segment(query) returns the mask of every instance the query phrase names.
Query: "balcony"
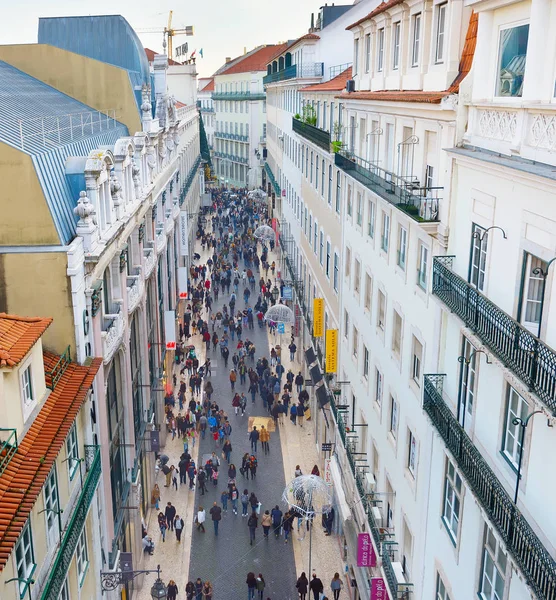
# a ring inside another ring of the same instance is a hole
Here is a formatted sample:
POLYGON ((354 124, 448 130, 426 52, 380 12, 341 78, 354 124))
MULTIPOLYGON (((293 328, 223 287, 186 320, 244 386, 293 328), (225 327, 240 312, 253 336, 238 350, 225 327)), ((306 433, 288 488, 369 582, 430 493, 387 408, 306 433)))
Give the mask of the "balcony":
POLYGON ((200 107, 200 111, 203 113, 214 113, 215 111, 213 107, 200 107))
POLYGON ((216 100, 236 101, 255 100, 262 100, 266 99, 266 94, 263 92, 237 91, 233 92, 213 92, 212 97, 213 101, 216 100))
POLYGON ((143 250, 145 258, 144 265, 144 275, 146 281, 149 278, 153 271, 157 261, 157 257, 153 247, 150 247, 143 250))
POLYGON ((277 195, 281 195, 281 190, 280 186, 276 180, 268 163, 265 163, 264 168, 267 174, 267 176, 271 183, 277 195))
POLYGON ((556 597, 556 563, 518 509, 507 492, 485 460, 456 419, 442 397, 442 386, 445 375, 424 375, 424 409, 451 453, 471 490, 500 534, 508 550, 538 598, 548 600, 556 597))
POLYGON ((0 428, 0 476, 7 467, 11 459, 17 451, 18 446, 17 435, 17 429, 12 429, 0 428))
POLYGON ((266 75, 263 79, 263 85, 298 78, 319 78, 323 77, 324 71, 324 63, 320 62, 315 63, 309 63, 301 65, 292 65, 280 71, 266 75))
POLYGON ((177 109, 177 116, 178 120, 182 121, 190 119, 194 117, 197 113, 197 105, 190 105, 188 106, 184 106, 177 109))
POLYGON ((127 277, 128 313, 131 314, 138 306, 144 291, 144 281, 142 275, 138 275, 134 276, 127 277))
POLYGON ((83 483, 83 487, 76 505, 63 536, 61 543, 47 581, 41 596, 41 600, 48 600, 59 597, 70 566, 74 556, 78 541, 85 524, 88 512, 100 478, 101 472, 100 446, 85 446, 87 474, 83 483))
POLYGON ((438 222, 439 218, 439 201, 438 192, 444 189, 440 187, 422 188, 418 181, 413 179, 400 177, 350 153, 342 151, 335 154, 335 164, 350 176, 364 185, 370 190, 382 198, 407 214, 419 223, 438 222))
POLYGON ((330 137, 330 133, 310 124, 295 118, 292 118, 292 128, 294 132, 328 152, 330 152, 330 145, 331 141, 330 137))
POLYGON ((219 138, 232 140, 244 142, 248 142, 250 138, 246 135, 232 133, 222 132, 215 132, 214 135, 215 137, 219 138))
POLYGON ((185 200, 197 173, 198 173, 198 169, 201 163, 201 156, 199 155, 191 168, 187 178, 184 183, 180 191, 179 198, 179 206, 181 206, 185 200))
POLYGON ((167 240, 166 236, 166 232, 163 225, 159 225, 157 228, 156 237, 156 248, 157 254, 161 254, 166 247, 167 240))
POLYGON ((434 257, 433 268, 433 283, 432 292, 454 313, 463 320, 465 324, 500 361, 527 385, 530 391, 535 393, 552 414, 556 414, 556 352, 540 340, 486 297, 479 292, 466 281, 451 270, 452 256, 434 257))
POLYGON ((116 313, 104 315, 104 326, 101 335, 103 350, 103 358, 104 364, 108 364, 116 351, 122 343, 125 325, 125 318, 119 305, 116 313))

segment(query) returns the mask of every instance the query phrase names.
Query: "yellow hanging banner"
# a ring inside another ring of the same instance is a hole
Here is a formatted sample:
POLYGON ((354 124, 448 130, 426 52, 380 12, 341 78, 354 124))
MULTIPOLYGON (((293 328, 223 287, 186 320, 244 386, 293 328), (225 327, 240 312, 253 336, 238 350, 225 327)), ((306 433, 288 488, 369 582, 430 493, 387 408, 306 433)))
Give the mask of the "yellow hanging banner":
POLYGON ((337 373, 338 351, 338 329, 329 329, 326 331, 325 350, 326 359, 325 366, 325 373, 337 373))
POLYGON ((314 298, 313 312, 314 316, 313 333, 313 337, 322 337, 324 334, 324 298, 314 298))

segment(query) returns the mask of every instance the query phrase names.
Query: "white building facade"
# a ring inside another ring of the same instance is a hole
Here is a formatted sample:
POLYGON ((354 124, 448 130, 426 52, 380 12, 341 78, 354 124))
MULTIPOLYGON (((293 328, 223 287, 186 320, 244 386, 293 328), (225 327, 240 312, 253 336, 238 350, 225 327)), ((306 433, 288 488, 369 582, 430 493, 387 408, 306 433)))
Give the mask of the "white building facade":
POLYGON ((212 94, 214 91, 214 78, 201 78, 198 80, 199 84, 197 95, 198 100, 197 101, 206 134, 208 144, 211 151, 214 150, 214 136, 216 123, 216 119, 213 99, 212 98, 212 94))

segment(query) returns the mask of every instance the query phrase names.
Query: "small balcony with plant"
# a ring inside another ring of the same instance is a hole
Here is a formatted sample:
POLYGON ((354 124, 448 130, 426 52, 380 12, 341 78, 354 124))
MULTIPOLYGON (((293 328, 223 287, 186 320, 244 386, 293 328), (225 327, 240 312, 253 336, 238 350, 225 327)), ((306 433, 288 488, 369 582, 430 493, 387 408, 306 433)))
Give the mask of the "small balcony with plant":
POLYGON ((323 149, 330 152, 331 138, 330 133, 318 127, 317 126, 317 115, 315 110, 312 105, 307 104, 303 106, 302 115, 298 114, 294 115, 292 122, 292 128, 294 132, 323 149))

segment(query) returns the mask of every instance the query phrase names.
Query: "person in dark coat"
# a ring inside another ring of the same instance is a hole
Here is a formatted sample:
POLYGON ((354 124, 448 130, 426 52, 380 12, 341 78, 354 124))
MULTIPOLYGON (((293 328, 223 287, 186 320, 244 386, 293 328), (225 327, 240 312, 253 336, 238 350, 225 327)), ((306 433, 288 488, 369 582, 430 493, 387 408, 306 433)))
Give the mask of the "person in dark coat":
POLYGON ((302 572, 296 583, 296 587, 298 591, 300 600, 306 600, 306 597, 308 589, 309 583, 307 578, 305 572, 302 572))
POLYGON ((312 579, 309 585, 310 589, 313 593, 314 600, 319 600, 320 595, 324 589, 322 581, 318 578, 316 574, 313 574, 312 579))
POLYGON ((170 580, 167 587, 167 596, 168 600, 177 600, 178 588, 174 580, 170 580))
POLYGON ((174 520, 176 516, 176 508, 170 503, 172 502, 168 502, 166 507, 165 510, 165 517, 167 521, 168 525, 168 527, 172 532, 174 529, 174 520))

